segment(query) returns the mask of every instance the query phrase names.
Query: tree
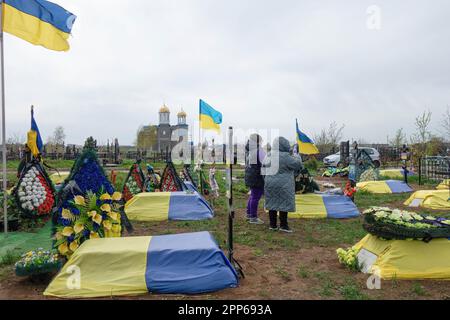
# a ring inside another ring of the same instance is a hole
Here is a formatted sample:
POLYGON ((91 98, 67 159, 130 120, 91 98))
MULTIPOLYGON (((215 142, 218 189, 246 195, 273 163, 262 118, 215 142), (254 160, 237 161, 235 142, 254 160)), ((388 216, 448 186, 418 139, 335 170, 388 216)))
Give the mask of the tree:
POLYGON ((429 128, 432 118, 432 112, 430 111, 424 111, 421 115, 417 116, 415 120, 415 125, 416 131, 412 137, 411 138, 412 142, 414 143, 421 144, 425 144, 431 137, 432 136, 430 131, 429 128))
POLYGON ((397 130, 393 139, 389 141, 390 144, 395 147, 400 148, 406 143, 407 139, 406 135, 403 130, 403 128, 401 128, 397 130))
POLYGON ((91 136, 87 138, 84 145, 83 150, 91 149, 93 150, 97 150, 97 141, 91 136))
POLYGON ((64 128, 61 126, 59 126, 55 128, 52 139, 54 144, 59 145, 64 145, 66 136, 64 132, 64 128))
POLYGON ((447 108, 445 112, 442 117, 443 118, 441 123, 442 129, 444 136, 445 140, 450 141, 450 106, 447 106, 447 108))
POLYGON ((339 126, 334 120, 327 128, 321 130, 320 134, 314 136, 314 141, 317 147, 321 153, 327 153, 331 152, 333 148, 337 147, 342 139, 343 135, 343 131, 346 125, 339 126))

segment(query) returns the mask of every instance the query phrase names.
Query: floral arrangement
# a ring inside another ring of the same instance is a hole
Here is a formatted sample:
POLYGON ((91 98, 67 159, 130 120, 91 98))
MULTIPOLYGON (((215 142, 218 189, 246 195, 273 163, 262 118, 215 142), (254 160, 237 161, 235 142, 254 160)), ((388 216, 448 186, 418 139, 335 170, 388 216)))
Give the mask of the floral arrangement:
POLYGON ((164 170, 161 180, 160 190, 163 192, 171 192, 182 191, 187 188, 183 188, 183 184, 184 184, 179 177, 173 165, 173 163, 169 162, 164 170))
POLYGON ((345 195, 350 198, 353 199, 355 194, 356 194, 357 190, 352 184, 353 183, 349 180, 346 184, 344 191, 344 195, 345 195))
POLYGON ((353 271, 359 271, 361 270, 361 266, 358 260, 357 256, 359 252, 359 250, 352 248, 344 249, 340 248, 336 250, 336 251, 340 263, 347 267, 349 269, 353 271))
POLYGON ((95 150, 87 148, 80 156, 75 163, 73 168, 58 196, 58 208, 55 213, 53 218, 54 226, 54 246, 62 256, 70 257, 83 242, 92 238, 115 237, 120 237, 122 232, 122 222, 127 222, 123 209, 123 201, 121 192, 116 192, 104 173, 103 169, 100 165, 95 150))
POLYGON ((48 215, 50 214, 55 204, 55 191, 53 185, 41 165, 37 163, 32 163, 26 167, 26 168, 22 174, 16 187, 14 193, 17 203, 24 216, 29 217, 34 217, 48 215))
POLYGON ((387 239, 419 239, 428 241, 434 238, 450 238, 450 219, 428 215, 422 215, 417 213, 383 207, 373 207, 363 212, 364 214, 364 225, 365 230, 374 235, 387 239))
POLYGON ((61 268, 62 264, 58 257, 58 254, 41 248, 37 248, 39 249, 22 254, 21 258, 15 265, 15 272, 17 276, 32 276, 49 273, 57 271, 61 268))
POLYGON ((129 201, 133 196, 144 191, 144 181, 145 179, 142 171, 140 167, 139 163, 135 163, 131 167, 123 188, 123 197, 125 201, 129 201))
POLYGON ((123 206, 122 195, 118 192, 114 192, 112 195, 105 193, 98 195, 88 191, 86 196, 77 195, 74 199, 67 202, 67 206, 60 208, 59 226, 56 227, 55 240, 55 246, 60 254, 69 258, 83 242, 92 238, 115 237, 120 237, 122 229, 121 222, 121 211, 123 206))

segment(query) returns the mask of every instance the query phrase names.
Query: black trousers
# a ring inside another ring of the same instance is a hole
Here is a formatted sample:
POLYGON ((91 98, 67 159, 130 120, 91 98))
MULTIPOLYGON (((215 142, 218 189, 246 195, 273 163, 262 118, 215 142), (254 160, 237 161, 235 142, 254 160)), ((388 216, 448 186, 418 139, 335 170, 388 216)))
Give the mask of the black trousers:
MULTIPOLYGON (((283 228, 288 228, 288 213, 286 212, 281 211, 279 212, 280 222, 280 227, 283 228)), ((271 210, 269 211, 270 227, 273 228, 277 228, 277 211, 271 210)))

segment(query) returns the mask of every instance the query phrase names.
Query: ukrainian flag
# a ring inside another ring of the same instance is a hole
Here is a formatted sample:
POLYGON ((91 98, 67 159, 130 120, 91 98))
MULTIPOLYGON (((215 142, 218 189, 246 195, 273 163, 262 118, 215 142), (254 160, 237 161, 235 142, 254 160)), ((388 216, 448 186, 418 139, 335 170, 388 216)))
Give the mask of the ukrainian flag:
POLYGON ((32 108, 31 115, 31 128, 27 136, 27 144, 31 151, 34 157, 37 157, 38 154, 40 154, 43 147, 43 143, 41 137, 37 124, 34 118, 34 112, 32 108))
POLYGON ((220 125, 222 122, 222 114, 216 110, 208 104, 202 100, 200 100, 200 118, 199 116, 200 124, 200 128, 210 130, 215 130, 216 132, 220 132, 220 125))
POLYGON ((297 141, 300 155, 301 154, 310 155, 321 153, 319 151, 312 140, 305 134, 299 130, 299 128, 297 120, 296 121, 297 141))
POLYGON ((66 51, 70 48, 68 40, 76 16, 56 4, 43 0, 2 0, 3 24, 3 30, 35 45, 39 45, 51 50, 60 51, 66 51))

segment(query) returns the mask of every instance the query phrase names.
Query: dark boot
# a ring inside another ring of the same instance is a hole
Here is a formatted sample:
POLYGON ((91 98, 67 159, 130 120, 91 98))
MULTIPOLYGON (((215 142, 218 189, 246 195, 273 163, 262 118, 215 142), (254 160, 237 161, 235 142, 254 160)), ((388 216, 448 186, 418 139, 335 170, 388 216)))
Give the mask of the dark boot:
POLYGON ((289 228, 288 221, 288 213, 286 212, 280 212, 280 231, 288 233, 292 233, 293 231, 289 228))
POLYGON ((272 230, 278 230, 277 225, 277 212, 275 211, 269 211, 270 227, 269 229, 272 230))

